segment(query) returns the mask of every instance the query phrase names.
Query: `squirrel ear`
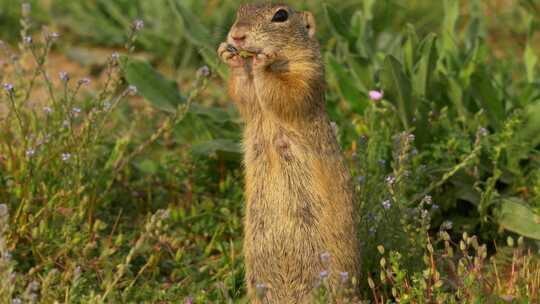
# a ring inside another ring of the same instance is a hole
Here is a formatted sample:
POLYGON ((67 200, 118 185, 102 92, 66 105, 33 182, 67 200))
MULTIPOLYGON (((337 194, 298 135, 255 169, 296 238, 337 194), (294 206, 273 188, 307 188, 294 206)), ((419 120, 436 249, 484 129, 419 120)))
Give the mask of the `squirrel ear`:
POLYGON ((316 30, 316 24, 315 19, 312 13, 307 11, 304 11, 303 13, 303 17, 306 28, 308 32, 309 37, 312 38, 315 36, 316 30))

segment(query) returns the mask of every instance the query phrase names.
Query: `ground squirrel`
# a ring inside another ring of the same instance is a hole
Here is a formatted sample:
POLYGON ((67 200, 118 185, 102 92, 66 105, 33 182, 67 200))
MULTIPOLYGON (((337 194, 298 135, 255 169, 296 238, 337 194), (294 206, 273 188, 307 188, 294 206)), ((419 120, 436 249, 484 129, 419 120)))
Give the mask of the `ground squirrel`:
POLYGON ((246 187, 245 192, 246 205, 244 249, 248 295, 256 303, 261 303, 255 293, 265 293, 266 303, 309 303, 311 291, 325 274, 333 289, 347 272, 350 278, 359 274, 359 250, 356 236, 354 199, 350 176, 325 109, 324 86, 324 68, 318 44, 315 38, 315 22, 312 13, 296 11, 286 4, 245 4, 238 9, 237 18, 228 35, 227 42, 222 43, 218 50, 220 58, 230 67, 229 94, 236 104, 245 122, 243 141, 246 187), (321 259, 321 254, 329 256, 327 263, 321 259))

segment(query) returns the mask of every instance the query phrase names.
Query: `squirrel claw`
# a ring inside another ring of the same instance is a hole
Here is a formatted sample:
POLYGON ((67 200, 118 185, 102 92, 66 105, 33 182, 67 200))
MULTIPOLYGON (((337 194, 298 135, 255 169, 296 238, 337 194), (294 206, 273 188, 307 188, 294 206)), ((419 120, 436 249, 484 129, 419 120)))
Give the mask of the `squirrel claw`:
POLYGON ((261 53, 257 54, 254 58, 253 65, 256 67, 266 67, 273 63, 276 60, 277 56, 277 52, 273 50, 264 50, 261 53))
POLYGON ((244 63, 242 59, 238 54, 237 52, 232 52, 229 48, 229 44, 225 42, 221 43, 218 49, 218 55, 220 59, 230 67, 233 68, 243 66, 244 63))

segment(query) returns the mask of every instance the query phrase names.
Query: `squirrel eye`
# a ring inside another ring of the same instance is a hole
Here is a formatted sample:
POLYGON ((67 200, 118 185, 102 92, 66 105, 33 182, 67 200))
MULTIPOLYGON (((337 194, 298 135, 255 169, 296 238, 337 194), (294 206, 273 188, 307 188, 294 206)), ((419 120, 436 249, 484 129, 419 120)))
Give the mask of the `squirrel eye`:
POLYGON ((287 21, 288 17, 288 13, 286 10, 282 9, 279 9, 275 14, 272 19, 272 22, 283 22, 287 21))

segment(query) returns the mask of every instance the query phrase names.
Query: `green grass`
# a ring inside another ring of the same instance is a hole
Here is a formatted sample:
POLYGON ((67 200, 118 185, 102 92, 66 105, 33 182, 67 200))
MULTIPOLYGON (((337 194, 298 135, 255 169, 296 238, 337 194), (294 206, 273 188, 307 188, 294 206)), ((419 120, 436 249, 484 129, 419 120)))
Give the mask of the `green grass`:
MULTIPOLYGON (((240 148, 241 123, 225 92, 226 69, 216 59, 215 50, 233 20, 237 1, 163 1, 157 4, 146 1, 34 1, 32 11, 22 14, 8 1, 0 1, 0 83, 0 232, 0 303, 179 303, 244 303, 242 244, 243 184, 240 148), (65 67, 50 58, 62 54, 77 61, 92 80, 90 84, 74 75, 58 75, 65 67), (145 21, 143 30, 133 25, 136 17, 145 21), (43 23, 52 25, 49 30, 40 30, 43 23), (59 39, 52 34, 53 29, 61 31, 59 39)), ((327 294, 324 277, 317 290, 320 302, 423 303, 532 303, 540 299, 540 261, 539 257, 540 223, 540 79, 537 46, 538 2, 524 0, 509 8, 479 1, 411 1, 403 8, 400 1, 346 1, 320 3, 291 0, 297 6, 315 11, 327 72, 327 109, 339 128, 340 141, 354 177, 359 204, 362 269, 360 299, 353 299, 345 281, 340 295, 327 294), (368 98, 370 90, 384 91, 384 98, 378 101, 368 98)))

